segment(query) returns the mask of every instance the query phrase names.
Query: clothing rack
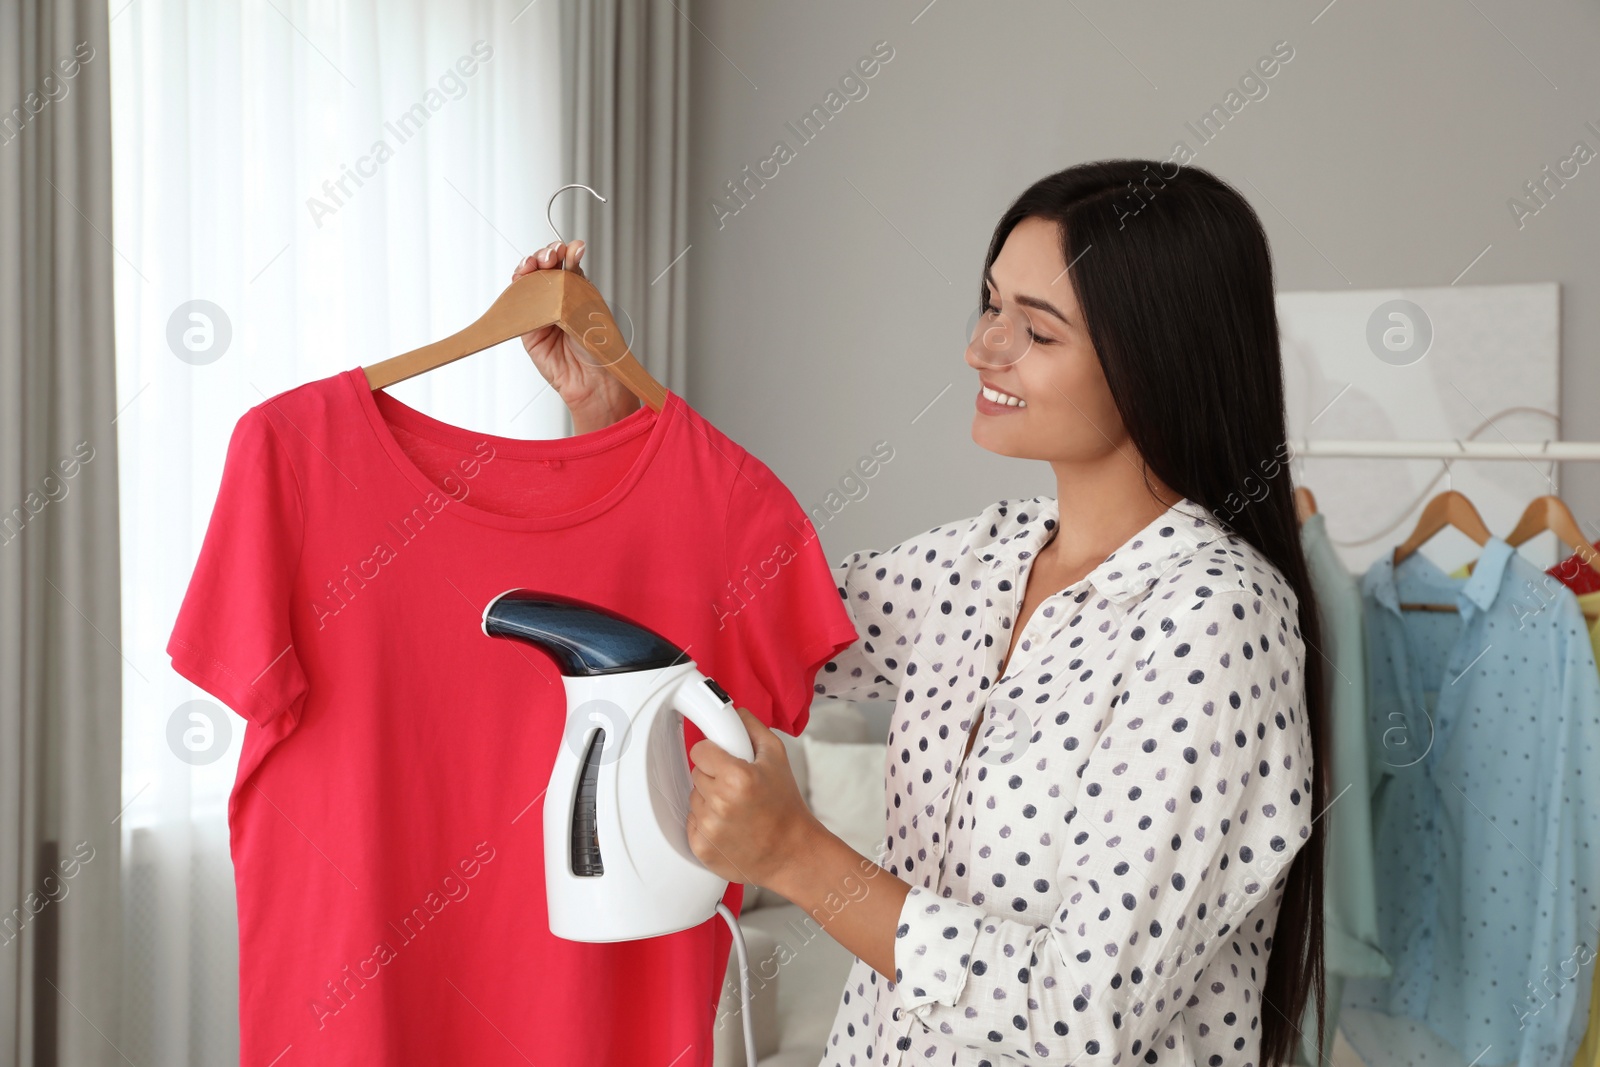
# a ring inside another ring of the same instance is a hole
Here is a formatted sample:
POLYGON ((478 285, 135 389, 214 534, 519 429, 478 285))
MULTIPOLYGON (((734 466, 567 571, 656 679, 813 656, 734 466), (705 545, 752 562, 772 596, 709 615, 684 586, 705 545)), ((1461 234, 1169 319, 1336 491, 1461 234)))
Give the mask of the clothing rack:
MULTIPOLYGON (((1386 458, 1451 460, 1462 459, 1518 460, 1531 461, 1600 461, 1600 442, 1558 441, 1547 440, 1534 442, 1486 441, 1452 439, 1442 440, 1302 439, 1291 442, 1294 458, 1386 458)), ((1401 607, 1439 611, 1456 611, 1456 605, 1405 603, 1401 607)))
POLYGON ((1460 459, 1600 461, 1600 442, 1558 441, 1523 442, 1460 440, 1390 440, 1318 439, 1291 441, 1295 457, 1390 458, 1453 460, 1460 459))

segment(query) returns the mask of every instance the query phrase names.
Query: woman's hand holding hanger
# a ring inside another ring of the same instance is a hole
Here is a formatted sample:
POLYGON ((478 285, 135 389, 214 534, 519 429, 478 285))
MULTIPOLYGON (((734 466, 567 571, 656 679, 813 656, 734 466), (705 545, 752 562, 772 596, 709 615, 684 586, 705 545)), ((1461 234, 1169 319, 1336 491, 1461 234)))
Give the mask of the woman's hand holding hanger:
MULTIPOLYGON (((572 415, 575 434, 581 434, 600 429, 627 416, 639 407, 639 400, 612 374, 599 365, 558 326, 550 325, 522 335, 522 342, 536 368, 567 405, 572 415)), ((582 240, 567 243, 553 242, 521 261, 513 272, 512 281, 535 270, 565 268, 583 276, 579 263, 585 248, 582 240)))

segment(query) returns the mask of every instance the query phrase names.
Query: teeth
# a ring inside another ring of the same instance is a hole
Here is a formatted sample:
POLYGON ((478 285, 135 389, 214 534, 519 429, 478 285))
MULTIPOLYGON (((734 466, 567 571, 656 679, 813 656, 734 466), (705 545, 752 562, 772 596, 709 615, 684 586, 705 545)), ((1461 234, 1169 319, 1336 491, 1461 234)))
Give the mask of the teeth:
POLYGON ((994 403, 1025 408, 1026 402, 1017 397, 999 391, 986 386, 979 385, 984 397, 994 403))

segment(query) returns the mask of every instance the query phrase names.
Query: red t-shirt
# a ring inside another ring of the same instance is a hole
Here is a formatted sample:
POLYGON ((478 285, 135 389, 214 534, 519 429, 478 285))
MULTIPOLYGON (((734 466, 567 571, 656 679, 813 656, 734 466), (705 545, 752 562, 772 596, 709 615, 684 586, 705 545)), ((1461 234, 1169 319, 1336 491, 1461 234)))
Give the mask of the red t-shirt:
MULTIPOLYGON (((543 884, 542 797, 564 732, 565 694, 554 662, 529 644, 484 636, 480 613, 494 596, 516 586, 578 598, 620 612, 674 642, 764 723, 796 735, 806 726, 815 670, 856 638, 806 514, 772 472, 674 396, 598 432, 552 441, 511 440, 447 425, 370 388, 360 367, 285 392, 245 412, 234 429, 206 536, 168 647, 175 669, 248 720, 229 812, 239 918, 241 1063, 694 1066, 710 1065, 712 1029, 732 939, 721 917, 664 937, 603 945, 565 941, 549 933, 543 884)), ((743 885, 733 882, 723 900, 738 913, 743 885)), ((685 720, 686 747, 704 736, 685 720)))
MULTIPOLYGON (((1600 572, 1590 566, 1575 553, 1547 569, 1547 574, 1556 578, 1578 595, 1600 591, 1600 572)), ((1600 551, 1600 542, 1591 546, 1600 551)))

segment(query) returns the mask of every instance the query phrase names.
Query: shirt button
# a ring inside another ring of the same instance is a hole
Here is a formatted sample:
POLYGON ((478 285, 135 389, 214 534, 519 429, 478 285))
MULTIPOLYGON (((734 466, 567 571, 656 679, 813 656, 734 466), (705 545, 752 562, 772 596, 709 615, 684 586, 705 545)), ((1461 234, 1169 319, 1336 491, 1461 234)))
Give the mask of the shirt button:
POLYGON ((899 1020, 901 1016, 901 1008, 897 1007, 893 1009, 892 1016, 895 1020, 899 1020))

